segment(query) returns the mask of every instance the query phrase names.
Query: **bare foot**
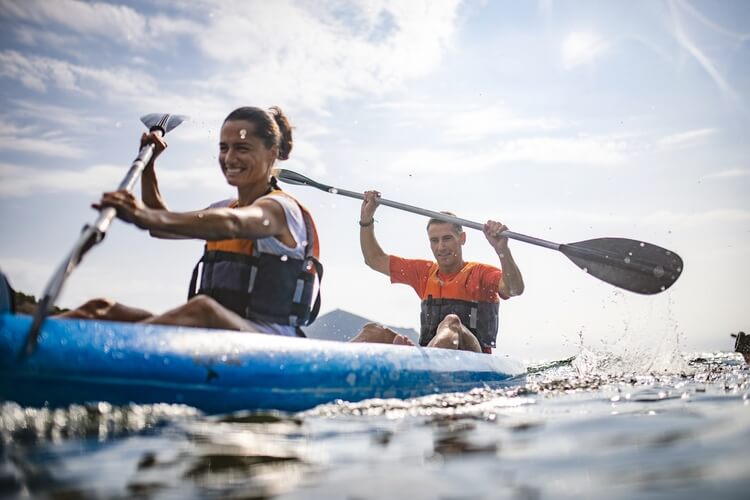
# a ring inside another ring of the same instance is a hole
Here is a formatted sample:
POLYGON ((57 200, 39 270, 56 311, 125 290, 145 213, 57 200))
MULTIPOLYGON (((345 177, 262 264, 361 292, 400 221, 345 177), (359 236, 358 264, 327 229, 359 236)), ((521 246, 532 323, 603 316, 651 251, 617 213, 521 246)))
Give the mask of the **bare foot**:
POLYGON ((411 339, 404 335, 398 334, 396 334, 394 338, 392 343, 395 345, 405 345, 414 346, 416 345, 411 339))

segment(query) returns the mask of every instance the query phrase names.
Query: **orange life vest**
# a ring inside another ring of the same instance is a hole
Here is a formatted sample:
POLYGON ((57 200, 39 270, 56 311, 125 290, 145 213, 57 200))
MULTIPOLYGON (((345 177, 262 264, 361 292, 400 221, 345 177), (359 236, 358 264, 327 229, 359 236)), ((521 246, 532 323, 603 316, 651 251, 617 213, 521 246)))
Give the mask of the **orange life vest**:
POLYGON ((420 345, 427 345, 436 334, 438 325, 449 314, 456 314, 464 325, 476 336, 483 348, 496 346, 496 340, 499 324, 499 295, 494 302, 480 301, 480 291, 477 287, 471 288, 468 283, 471 276, 478 268, 478 264, 469 262, 459 272, 446 281, 438 275, 439 267, 435 262, 430 269, 421 304, 421 314, 420 345))

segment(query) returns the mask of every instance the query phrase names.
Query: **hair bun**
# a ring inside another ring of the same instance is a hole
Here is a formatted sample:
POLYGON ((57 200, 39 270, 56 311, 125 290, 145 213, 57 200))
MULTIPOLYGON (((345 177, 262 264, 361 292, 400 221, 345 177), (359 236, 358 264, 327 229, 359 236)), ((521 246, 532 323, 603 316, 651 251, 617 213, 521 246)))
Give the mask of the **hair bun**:
POLYGON ((288 119, 279 106, 272 106, 269 110, 270 115, 271 115, 279 128, 281 135, 279 143, 279 151, 277 156, 279 160, 287 160, 293 147, 292 126, 288 119))

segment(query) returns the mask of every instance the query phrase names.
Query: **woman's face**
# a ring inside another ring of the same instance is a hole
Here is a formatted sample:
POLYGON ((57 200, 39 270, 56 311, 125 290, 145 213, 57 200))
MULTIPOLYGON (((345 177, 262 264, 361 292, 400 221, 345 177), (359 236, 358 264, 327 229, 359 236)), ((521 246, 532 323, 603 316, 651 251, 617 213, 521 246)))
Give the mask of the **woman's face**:
POLYGON ((262 140, 255 135, 255 125, 245 120, 226 121, 222 127, 220 137, 220 144, 219 163, 222 171, 227 181, 230 185, 238 187, 245 186, 250 186, 260 183, 267 185, 270 175, 270 170, 278 154, 278 149, 275 145, 270 149, 265 146, 262 140))

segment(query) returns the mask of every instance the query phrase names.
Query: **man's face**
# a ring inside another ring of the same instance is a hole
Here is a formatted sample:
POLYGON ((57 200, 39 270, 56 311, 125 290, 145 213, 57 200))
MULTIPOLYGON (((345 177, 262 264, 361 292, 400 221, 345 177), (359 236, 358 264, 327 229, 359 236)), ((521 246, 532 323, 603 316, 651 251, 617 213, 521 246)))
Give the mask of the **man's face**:
POLYGON ((456 233, 453 225, 448 223, 431 223, 428 229, 428 235, 432 252, 441 270, 445 272, 453 272, 458 271, 462 262, 462 246, 465 242, 466 236, 464 232, 456 233))

